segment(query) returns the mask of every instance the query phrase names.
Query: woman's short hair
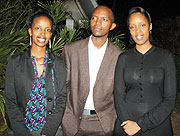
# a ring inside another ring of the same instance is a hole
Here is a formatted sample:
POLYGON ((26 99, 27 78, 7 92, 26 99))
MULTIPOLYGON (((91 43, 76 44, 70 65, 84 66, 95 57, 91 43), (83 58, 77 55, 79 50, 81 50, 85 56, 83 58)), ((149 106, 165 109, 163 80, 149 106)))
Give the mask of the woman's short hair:
POLYGON ((129 19, 131 15, 138 12, 144 15, 146 18, 150 26, 151 22, 151 18, 150 15, 146 10, 141 7, 134 7, 130 9, 129 12, 127 19, 127 25, 129 28, 129 19))
POLYGON ((32 25, 35 18, 39 17, 44 16, 48 18, 49 18, 49 19, 51 22, 51 28, 53 32, 53 28, 54 24, 53 19, 48 13, 44 12, 37 12, 35 13, 34 13, 27 18, 26 23, 27 29, 32 28, 32 25))

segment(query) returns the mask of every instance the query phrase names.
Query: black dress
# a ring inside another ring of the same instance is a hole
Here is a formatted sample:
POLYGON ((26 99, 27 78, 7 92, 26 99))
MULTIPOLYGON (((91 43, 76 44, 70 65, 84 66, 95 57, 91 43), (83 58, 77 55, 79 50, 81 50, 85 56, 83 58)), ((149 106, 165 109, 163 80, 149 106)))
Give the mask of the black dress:
POLYGON ((123 121, 130 120, 137 122, 141 129, 136 135, 137 136, 141 135, 146 136, 172 136, 173 134, 170 116, 174 106, 176 98, 176 71, 175 66, 172 55, 169 51, 155 47, 153 46, 150 50, 143 55, 134 48, 123 53, 119 56, 116 67, 115 76, 114 90, 115 106, 117 113, 118 117, 115 124, 114 136, 121 136, 126 135, 120 125, 123 121))

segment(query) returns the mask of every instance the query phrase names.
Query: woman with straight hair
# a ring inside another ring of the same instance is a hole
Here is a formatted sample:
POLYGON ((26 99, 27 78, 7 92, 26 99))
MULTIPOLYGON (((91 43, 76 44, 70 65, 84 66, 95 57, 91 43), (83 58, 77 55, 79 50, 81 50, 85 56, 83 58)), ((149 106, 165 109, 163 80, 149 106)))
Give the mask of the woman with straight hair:
POLYGON ((65 65, 61 57, 56 56, 49 52, 46 45, 51 46, 51 39, 53 28, 53 20, 49 14, 43 12, 39 12, 30 16, 27 20, 27 25, 28 33, 30 37, 30 49, 18 55, 14 55, 9 59, 6 71, 5 90, 5 96, 7 112, 13 130, 14 136, 53 136, 58 135, 57 132, 63 116, 65 108, 66 96, 66 70, 65 65))
POLYGON ((174 107, 175 102, 176 98, 176 73, 175 66, 172 54, 168 50, 159 48, 152 45, 150 39, 152 32, 152 24, 150 15, 147 11, 140 7, 134 7, 129 11, 129 15, 127 19, 127 24, 131 35, 131 39, 135 44, 134 48, 126 51, 119 56, 116 67, 115 74, 114 90, 115 106, 117 113, 117 117, 114 132, 114 136, 173 136, 172 124, 171 123, 170 115, 174 107))

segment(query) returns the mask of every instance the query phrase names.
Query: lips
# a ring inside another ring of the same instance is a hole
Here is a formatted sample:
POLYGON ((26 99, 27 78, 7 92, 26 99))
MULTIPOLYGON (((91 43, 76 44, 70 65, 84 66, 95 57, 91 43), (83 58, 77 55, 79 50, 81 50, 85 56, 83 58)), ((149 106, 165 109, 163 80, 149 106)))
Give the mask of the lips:
POLYGON ((136 37, 137 41, 138 39, 139 41, 143 39, 144 35, 137 35, 136 37))
POLYGON ((44 38, 37 38, 38 42, 43 43, 47 40, 44 38))
POLYGON ((94 27, 94 30, 97 31, 101 31, 101 28, 99 27, 94 27))

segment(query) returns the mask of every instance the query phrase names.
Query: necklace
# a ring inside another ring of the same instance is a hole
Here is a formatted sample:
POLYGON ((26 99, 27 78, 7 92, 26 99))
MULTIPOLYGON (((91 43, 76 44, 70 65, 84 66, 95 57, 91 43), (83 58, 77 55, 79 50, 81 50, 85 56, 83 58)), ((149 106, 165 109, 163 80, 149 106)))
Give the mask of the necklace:
POLYGON ((41 65, 46 65, 43 63, 39 63, 38 59, 36 58, 35 58, 38 64, 41 65))
POLYGON ((37 57, 33 55, 32 56, 32 52, 31 55, 36 61, 38 65, 46 65, 47 63, 48 58, 47 60, 48 56, 48 51, 46 49, 46 52, 44 56, 42 57, 37 57), (43 59, 44 57, 43 63, 40 63, 39 60, 43 59))
POLYGON ((44 57, 40 57, 38 58, 34 56, 33 56, 35 59, 37 63, 37 64, 41 65, 45 65, 43 60, 43 63, 39 63, 38 59, 39 60, 43 58, 46 59, 44 57))

